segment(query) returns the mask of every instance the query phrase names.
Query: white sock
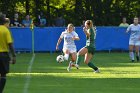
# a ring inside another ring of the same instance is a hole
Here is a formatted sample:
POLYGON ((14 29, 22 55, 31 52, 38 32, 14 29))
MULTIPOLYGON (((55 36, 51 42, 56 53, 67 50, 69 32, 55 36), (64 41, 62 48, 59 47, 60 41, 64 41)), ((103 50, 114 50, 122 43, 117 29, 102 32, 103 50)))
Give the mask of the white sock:
POLYGON ((71 61, 71 65, 76 65, 74 64, 76 63, 71 61))
POLYGON ((65 54, 64 57, 65 60, 68 61, 69 55, 70 54, 65 54))
POLYGON ((133 52, 129 52, 130 59, 133 60, 134 60, 134 53, 133 52))

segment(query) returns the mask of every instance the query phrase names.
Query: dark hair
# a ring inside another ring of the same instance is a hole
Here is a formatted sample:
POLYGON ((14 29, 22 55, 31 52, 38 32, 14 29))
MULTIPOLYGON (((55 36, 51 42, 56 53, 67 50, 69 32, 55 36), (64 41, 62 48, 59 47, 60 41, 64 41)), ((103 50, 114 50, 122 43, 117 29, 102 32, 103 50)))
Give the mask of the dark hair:
POLYGON ((5 17, 2 13, 0 16, 0 25, 3 25, 5 22, 5 17))

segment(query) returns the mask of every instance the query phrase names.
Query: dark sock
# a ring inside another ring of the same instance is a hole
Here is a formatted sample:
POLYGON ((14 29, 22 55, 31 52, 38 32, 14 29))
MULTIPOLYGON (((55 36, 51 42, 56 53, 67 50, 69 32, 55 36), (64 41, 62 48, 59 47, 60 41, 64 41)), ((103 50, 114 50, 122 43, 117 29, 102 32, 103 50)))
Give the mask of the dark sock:
POLYGON ((136 58, 138 62, 139 60, 139 53, 136 53, 136 58))
POLYGON ((89 62, 88 65, 90 67, 96 71, 98 68, 91 62, 89 62))
POLYGON ((6 81, 6 77, 1 77, 0 82, 0 93, 2 93, 5 86, 6 81))
POLYGON ((136 56, 137 61, 139 61, 139 56, 136 56))

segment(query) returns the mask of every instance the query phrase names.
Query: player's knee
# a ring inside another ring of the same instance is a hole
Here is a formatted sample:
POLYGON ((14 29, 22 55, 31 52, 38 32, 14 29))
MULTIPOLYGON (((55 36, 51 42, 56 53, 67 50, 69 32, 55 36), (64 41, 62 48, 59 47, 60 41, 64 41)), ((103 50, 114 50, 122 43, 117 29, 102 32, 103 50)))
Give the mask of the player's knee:
POLYGON ((129 47, 129 51, 133 51, 133 47, 131 47, 133 46, 129 47))
POLYGON ((69 58, 69 54, 65 54, 64 57, 65 60, 67 61, 69 58))
POLYGON ((78 56, 79 55, 79 51, 76 55, 78 56))
POLYGON ((76 60, 76 58, 72 58, 72 62, 75 62, 76 60))
POLYGON ((78 51, 77 56, 81 55, 80 51, 79 53, 78 51))
POLYGON ((65 53, 68 54, 69 54, 69 50, 66 50, 65 53))
POLYGON ((140 53, 139 52, 139 50, 136 50, 136 54, 140 53))
POLYGON ((136 52, 139 52, 139 48, 136 48, 136 52))
POLYGON ((86 64, 90 63, 86 60, 83 62, 86 64))
POLYGON ((133 49, 129 49, 129 52, 133 52, 133 49))

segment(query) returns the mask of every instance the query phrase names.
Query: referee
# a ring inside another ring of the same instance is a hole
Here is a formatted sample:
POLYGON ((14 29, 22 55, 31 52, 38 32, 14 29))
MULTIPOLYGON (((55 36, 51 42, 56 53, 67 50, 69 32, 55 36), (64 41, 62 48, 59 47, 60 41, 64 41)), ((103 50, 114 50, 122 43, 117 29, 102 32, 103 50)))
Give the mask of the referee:
POLYGON ((9 27, 10 21, 10 20, 6 18, 1 14, 0 17, 0 93, 3 93, 3 91, 6 81, 6 75, 9 71, 9 63, 12 62, 10 63, 15 64, 16 62, 16 57, 13 46, 13 42, 10 31, 9 30, 7 27, 9 27), (9 54, 9 50, 11 53, 11 59, 9 55, 9 54))

